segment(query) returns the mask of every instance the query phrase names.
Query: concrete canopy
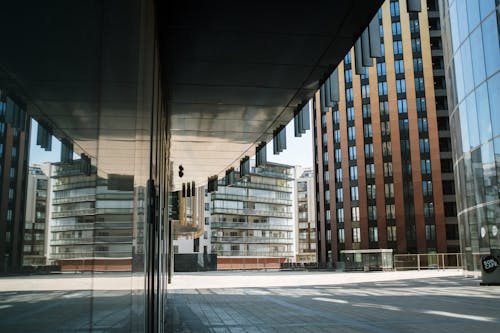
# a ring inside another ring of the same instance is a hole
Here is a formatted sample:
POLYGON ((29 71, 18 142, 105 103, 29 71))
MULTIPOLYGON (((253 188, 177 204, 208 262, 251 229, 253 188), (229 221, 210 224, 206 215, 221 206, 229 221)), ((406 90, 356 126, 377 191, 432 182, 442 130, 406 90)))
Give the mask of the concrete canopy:
POLYGON ((215 174, 222 176, 227 168, 237 165, 239 160, 246 155, 254 155, 256 143, 270 141, 274 129, 292 120, 294 110, 313 96, 321 81, 335 68, 376 13, 383 1, 346 0, 336 1, 178 1, 159 2, 159 37, 162 62, 163 81, 166 85, 167 107, 170 114, 171 146, 171 158, 175 166, 183 165, 185 174, 184 181, 206 181, 206 177, 215 174))

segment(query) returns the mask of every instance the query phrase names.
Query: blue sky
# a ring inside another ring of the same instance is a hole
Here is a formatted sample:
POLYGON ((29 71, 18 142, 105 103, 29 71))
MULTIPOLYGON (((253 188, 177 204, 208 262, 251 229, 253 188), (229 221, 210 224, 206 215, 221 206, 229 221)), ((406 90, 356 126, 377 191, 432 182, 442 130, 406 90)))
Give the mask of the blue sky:
POLYGON ((29 164, 41 164, 45 162, 56 162, 60 161, 60 157, 61 145, 60 141, 53 137, 52 138, 52 151, 46 151, 36 144, 36 140, 37 136, 38 128, 36 121, 32 119, 31 124, 30 152, 29 164))

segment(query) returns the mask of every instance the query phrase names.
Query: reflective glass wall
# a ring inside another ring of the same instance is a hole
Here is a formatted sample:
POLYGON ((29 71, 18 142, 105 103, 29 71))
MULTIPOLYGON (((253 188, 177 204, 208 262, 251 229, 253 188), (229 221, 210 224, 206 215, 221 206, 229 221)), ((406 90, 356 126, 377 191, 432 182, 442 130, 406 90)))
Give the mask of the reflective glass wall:
POLYGON ((500 247, 500 190, 499 186, 500 168, 500 50, 499 46, 500 16, 499 0, 473 0, 467 1, 443 0, 439 3, 442 9, 441 18, 445 39, 445 58, 449 100, 450 124, 453 140, 454 168, 457 191, 457 205, 462 251, 465 255, 466 270, 476 276, 480 271, 480 257, 500 247))
POLYGON ((167 119, 162 101, 158 49, 156 45, 154 0, 83 1, 78 3, 56 0, 48 4, 35 1, 3 3, 1 7, 0 38, 3 46, 0 52, 0 146, 2 166, 8 165, 8 171, 1 169, 1 211, 12 216, 11 227, 3 218, 0 222, 2 256, 0 276, 0 332, 145 331, 162 331, 167 267, 167 228, 163 219, 167 200, 168 150, 167 119), (27 187, 28 167, 38 156, 28 154, 23 144, 29 141, 29 117, 39 122, 31 130, 35 145, 60 156, 36 167, 37 173, 47 183, 27 187), (24 118, 4 118, 17 114, 14 109, 27 113, 24 118), (28 254, 38 256, 36 261, 28 258, 28 254))

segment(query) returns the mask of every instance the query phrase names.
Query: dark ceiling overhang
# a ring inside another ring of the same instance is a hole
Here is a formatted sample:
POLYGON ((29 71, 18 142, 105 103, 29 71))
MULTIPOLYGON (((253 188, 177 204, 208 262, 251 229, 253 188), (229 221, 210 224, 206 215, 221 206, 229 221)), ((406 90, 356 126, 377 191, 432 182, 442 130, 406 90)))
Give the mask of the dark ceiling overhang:
POLYGON ((292 120, 294 110, 312 97, 322 80, 334 70, 375 15, 383 1, 350 0, 334 1, 180 1, 159 1, 159 39, 163 81, 166 88, 166 104, 171 117, 170 125, 172 142, 171 157, 175 164, 182 164, 185 168, 187 178, 196 180, 214 174, 222 175, 225 169, 235 165, 245 155, 253 155, 256 142, 270 141, 274 129, 292 120))

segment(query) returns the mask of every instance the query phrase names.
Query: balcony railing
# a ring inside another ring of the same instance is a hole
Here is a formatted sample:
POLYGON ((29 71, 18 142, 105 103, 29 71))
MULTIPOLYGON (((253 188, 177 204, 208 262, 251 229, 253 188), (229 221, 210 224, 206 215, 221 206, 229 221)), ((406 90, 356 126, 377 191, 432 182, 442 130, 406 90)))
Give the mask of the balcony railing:
POLYGON ((268 203, 286 205, 292 206, 292 200, 272 198, 267 198, 251 196, 238 195, 234 195, 215 192, 211 195, 212 200, 217 200, 215 199, 224 200, 230 200, 250 202, 255 202, 268 203))
POLYGON ((259 223, 225 222, 213 222, 211 225, 212 229, 223 229, 227 228, 232 229, 236 229, 259 230, 268 230, 289 231, 293 231, 293 225, 273 225, 266 223, 259 223))
POLYGON ((96 209, 92 208, 91 208, 86 209, 72 210, 60 212, 52 212, 52 218, 59 218, 77 216, 93 215, 96 213, 96 209))
POLYGON ((64 245, 68 245, 91 244, 115 244, 132 243, 132 236, 97 236, 89 238, 75 238, 67 239, 51 240, 50 244, 51 246, 64 245))
POLYGON ((221 208, 217 208, 215 207, 211 209, 211 215, 218 214, 226 214, 239 215, 262 216, 281 217, 292 219, 292 212, 270 211, 266 210, 266 211, 261 210, 249 209, 239 209, 221 208))
POLYGON ((63 253, 51 254, 49 259, 55 260, 60 259, 84 259, 105 258, 132 258, 132 251, 119 251, 121 252, 115 251, 95 251, 91 252, 88 252, 68 253, 63 253))
POLYGON ((87 195, 85 196, 81 196, 62 198, 53 198, 53 204, 61 204, 78 202, 93 201, 97 200, 95 195, 87 195))
POLYGON ((237 257, 235 256, 244 257, 293 257, 294 253, 291 251, 236 251, 223 251, 215 250, 217 251, 212 251, 218 254, 217 255, 222 257, 227 256, 232 256, 237 257))
POLYGON ((246 236, 224 236, 222 237, 212 237, 211 240, 212 243, 241 243, 239 244, 248 243, 271 244, 293 244, 293 239, 289 238, 264 237, 246 236))
POLYGON ((236 187, 242 187, 260 189, 272 190, 274 191, 287 192, 291 193, 293 189, 289 186, 282 186, 266 184, 253 182, 239 182, 236 187))
POLYGON ((52 226, 50 231, 55 232, 71 231, 76 230, 91 230, 95 228, 95 224, 93 223, 78 223, 70 225, 52 226))

